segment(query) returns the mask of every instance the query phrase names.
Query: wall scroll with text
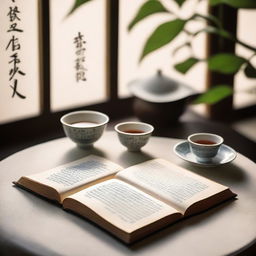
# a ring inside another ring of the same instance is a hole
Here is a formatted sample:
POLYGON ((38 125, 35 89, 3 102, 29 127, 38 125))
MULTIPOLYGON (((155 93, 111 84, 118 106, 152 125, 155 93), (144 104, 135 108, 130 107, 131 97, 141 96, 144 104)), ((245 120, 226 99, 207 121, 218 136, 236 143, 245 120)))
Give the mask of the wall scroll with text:
POLYGON ((39 92, 40 88, 39 55, 39 2, 36 0, 29 0, 25 1, 19 0, 0 0, 0 53, 1 65, 0 88, 0 100, 1 104, 0 111, 0 123, 5 123, 10 121, 33 116, 38 115, 40 111, 40 97, 39 92))
POLYGON ((106 0, 95 0, 81 6, 73 12, 69 14, 76 0, 50 0, 50 56, 51 92, 51 110, 57 111, 69 108, 92 104, 106 100, 106 16, 106 0))

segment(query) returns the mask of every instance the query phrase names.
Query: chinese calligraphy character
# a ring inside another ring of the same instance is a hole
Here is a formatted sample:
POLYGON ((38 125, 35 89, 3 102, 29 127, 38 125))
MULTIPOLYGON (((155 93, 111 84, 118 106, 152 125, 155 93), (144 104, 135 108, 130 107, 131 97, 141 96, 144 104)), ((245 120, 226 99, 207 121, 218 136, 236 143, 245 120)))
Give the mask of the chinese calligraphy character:
POLYGON ((7 51, 10 45, 11 46, 11 50, 14 51, 19 50, 20 48, 19 39, 17 38, 13 35, 8 44, 6 48, 7 51))
POLYGON ((16 73, 20 73, 19 74, 24 76, 25 74, 24 72, 20 71, 19 67, 16 65, 21 62, 19 58, 18 59, 18 55, 19 54, 15 53, 9 57, 11 57, 11 61, 10 59, 9 63, 13 63, 13 67, 10 69, 9 74, 10 78, 9 76, 9 80, 12 80, 13 78, 16 74, 16 73))
POLYGON ((13 9, 13 7, 9 7, 10 9, 9 13, 6 15, 9 16, 9 21, 12 22, 16 20, 16 19, 20 21, 20 19, 17 14, 21 12, 19 11, 17 6, 16 5, 13 9))
POLYGON ((14 85, 12 86, 11 84, 10 86, 13 90, 12 99, 17 93, 17 97, 18 96, 23 99, 24 99, 27 97, 23 95, 17 91, 17 87, 18 81, 16 78, 14 81, 14 85))
POLYGON ((17 23, 14 23, 10 25, 10 29, 6 31, 9 32, 23 32, 23 30, 21 29, 15 28, 17 27, 17 23))
POLYGON ((83 43, 84 44, 87 42, 83 41, 83 35, 79 32, 77 37, 74 38, 74 44, 76 44, 76 48, 82 48, 83 47, 83 43))

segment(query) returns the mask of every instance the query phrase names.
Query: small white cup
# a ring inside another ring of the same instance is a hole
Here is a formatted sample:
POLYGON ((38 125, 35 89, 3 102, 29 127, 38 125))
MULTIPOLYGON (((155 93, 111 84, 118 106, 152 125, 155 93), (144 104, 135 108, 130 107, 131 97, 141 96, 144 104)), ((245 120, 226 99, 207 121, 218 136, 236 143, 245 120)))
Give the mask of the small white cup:
POLYGON ((138 122, 122 122, 124 123, 120 123, 115 126, 115 130, 118 134, 118 138, 123 146, 127 147, 128 151, 139 151, 148 141, 154 129, 155 128, 151 125, 146 123, 138 122))
POLYGON ((206 162, 211 160, 211 158, 215 157, 217 154, 220 147, 223 143, 223 141, 224 141, 222 137, 218 135, 209 133, 197 133, 190 135, 188 138, 188 142, 190 146, 192 152, 200 162, 206 162))
POLYGON ((85 110, 83 111, 78 111, 72 112, 62 116, 60 120, 63 126, 64 131, 67 137, 68 137, 80 147, 85 148, 92 146, 94 142, 98 140, 101 137, 106 126, 109 121, 109 117, 101 112, 85 110))

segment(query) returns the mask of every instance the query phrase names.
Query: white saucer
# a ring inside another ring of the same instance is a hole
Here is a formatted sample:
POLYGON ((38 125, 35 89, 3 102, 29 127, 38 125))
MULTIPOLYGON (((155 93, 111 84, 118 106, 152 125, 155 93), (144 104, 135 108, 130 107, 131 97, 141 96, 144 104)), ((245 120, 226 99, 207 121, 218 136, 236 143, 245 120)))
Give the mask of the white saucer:
POLYGON ((232 161, 236 158, 236 151, 230 147, 224 144, 222 144, 219 150, 217 155, 213 158, 208 161, 210 162, 199 162, 195 156, 191 151, 190 147, 187 141, 183 141, 175 145, 173 149, 176 154, 177 155, 184 160, 201 167, 215 167, 221 165, 226 164, 232 161))

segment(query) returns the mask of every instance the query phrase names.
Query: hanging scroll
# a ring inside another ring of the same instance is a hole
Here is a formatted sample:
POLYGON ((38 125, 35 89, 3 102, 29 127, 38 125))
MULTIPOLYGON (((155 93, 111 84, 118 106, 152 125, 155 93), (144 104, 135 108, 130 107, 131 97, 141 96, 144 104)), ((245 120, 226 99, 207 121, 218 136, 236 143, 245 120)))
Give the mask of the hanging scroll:
POLYGON ((33 116, 38 115, 40 111, 40 97, 39 92, 40 88, 39 55, 39 46, 38 42, 39 34, 39 23, 38 6, 39 4, 37 0, 29 0, 25 1, 19 0, 0 0, 0 56, 1 62, 0 91, 0 123, 4 123, 33 116))
POLYGON ((106 91, 106 0, 97 0, 91 1, 81 6, 71 13, 70 12, 76 0, 50 0, 50 37, 51 45, 50 49, 51 55, 50 61, 51 71, 51 110, 56 111, 74 107, 78 107, 100 102, 107 99, 106 91))

